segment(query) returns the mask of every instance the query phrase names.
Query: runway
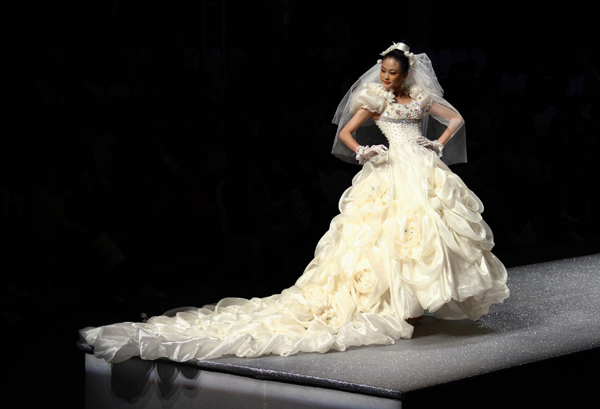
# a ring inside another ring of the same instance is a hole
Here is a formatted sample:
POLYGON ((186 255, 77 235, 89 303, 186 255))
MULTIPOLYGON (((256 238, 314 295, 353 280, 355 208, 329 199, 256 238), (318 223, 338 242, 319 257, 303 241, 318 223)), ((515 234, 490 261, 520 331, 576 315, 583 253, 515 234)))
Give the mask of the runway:
MULTIPOLYGON (((121 364, 111 365, 90 355, 86 356, 86 407, 162 407, 166 404, 192 408, 355 407, 383 408, 426 407, 410 399, 411 394, 437 394, 439 385, 457 385, 456 391, 467 391, 488 374, 504 374, 504 384, 519 387, 515 368, 536 368, 523 365, 535 362, 554 362, 554 358, 582 351, 594 351, 600 343, 600 254, 515 267, 508 270, 511 296, 504 304, 493 306, 490 313, 476 322, 438 320, 428 316, 416 326, 412 340, 400 340, 389 346, 365 346, 344 351, 321 354, 300 354, 288 357, 268 356, 253 359, 230 357, 181 364, 168 361, 145 361, 134 359, 121 364)), ((497 387, 499 396, 507 393, 506 387, 497 387)), ((79 344, 82 350, 90 352, 90 346, 79 344)), ((493 406, 493 396, 488 405, 481 401, 483 406, 493 406)))

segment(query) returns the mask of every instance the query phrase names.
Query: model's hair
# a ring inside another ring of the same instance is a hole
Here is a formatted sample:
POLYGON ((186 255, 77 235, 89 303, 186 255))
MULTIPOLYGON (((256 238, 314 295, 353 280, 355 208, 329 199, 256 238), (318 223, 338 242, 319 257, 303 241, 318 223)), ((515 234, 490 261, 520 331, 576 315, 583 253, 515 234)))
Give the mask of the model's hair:
POLYGON ((403 74, 408 71, 409 67, 409 62, 408 57, 405 56, 403 51, 396 49, 394 49, 386 54, 383 58, 383 60, 390 58, 394 59, 399 62, 401 69, 401 73, 403 74))

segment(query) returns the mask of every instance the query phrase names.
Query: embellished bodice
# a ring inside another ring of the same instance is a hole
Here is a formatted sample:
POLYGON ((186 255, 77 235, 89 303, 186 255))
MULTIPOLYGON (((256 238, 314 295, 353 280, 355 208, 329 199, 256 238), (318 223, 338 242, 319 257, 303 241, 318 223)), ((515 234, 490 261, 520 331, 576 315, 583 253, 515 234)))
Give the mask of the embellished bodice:
POLYGON ((413 100, 409 103, 404 105, 394 101, 389 103, 381 114, 379 119, 375 122, 381 130, 388 140, 390 144, 409 143, 415 143, 417 138, 422 135, 421 126, 421 121, 426 113, 421 104, 417 100, 413 100))

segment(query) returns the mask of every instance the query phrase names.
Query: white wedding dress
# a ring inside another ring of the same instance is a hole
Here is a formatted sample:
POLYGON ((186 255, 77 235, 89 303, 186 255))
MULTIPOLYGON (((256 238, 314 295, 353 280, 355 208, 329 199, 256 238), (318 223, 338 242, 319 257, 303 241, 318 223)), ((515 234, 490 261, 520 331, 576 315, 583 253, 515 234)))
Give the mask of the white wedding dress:
POLYGON ((245 358, 268 354, 289 355, 300 351, 323 353, 331 349, 342 351, 351 346, 394 343, 398 339, 412 337, 413 327, 405 320, 422 315, 426 309, 439 319, 476 319, 487 313, 491 304, 500 303, 509 296, 506 268, 490 251, 494 245, 492 232, 481 216, 483 205, 477 196, 430 150, 416 143, 420 130, 420 120, 429 111, 426 102, 414 100, 405 106, 385 99, 381 93, 366 90, 357 97, 356 105, 382 114, 376 123, 390 142, 387 154, 373 157, 356 176, 339 201, 340 214, 333 218, 329 229, 317 244, 314 258, 293 286, 269 297, 252 299, 224 298, 213 308, 201 308, 178 313, 175 317, 160 316, 151 318, 145 323, 128 322, 81 330, 80 334, 94 349, 94 354, 111 362, 121 362, 135 355, 148 360, 164 357, 176 361, 215 358, 229 353, 245 358))

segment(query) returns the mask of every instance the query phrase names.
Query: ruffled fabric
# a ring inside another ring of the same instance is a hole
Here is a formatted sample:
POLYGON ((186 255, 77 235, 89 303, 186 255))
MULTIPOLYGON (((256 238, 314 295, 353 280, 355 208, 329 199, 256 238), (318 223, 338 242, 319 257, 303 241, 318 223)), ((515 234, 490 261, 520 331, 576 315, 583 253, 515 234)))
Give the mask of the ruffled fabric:
POLYGON ((426 93, 419 87, 415 85, 410 85, 405 88, 403 88, 403 92, 408 95, 414 100, 418 102, 425 111, 429 110, 430 106, 434 102, 431 96, 426 93))
POLYGON ((395 200, 391 207, 392 214, 384 223, 385 237, 391 256, 393 269, 390 273, 394 280, 395 299, 402 300, 401 310, 409 316, 418 316, 426 309, 436 317, 446 319, 477 319, 488 312, 491 304, 503 302, 510 294, 506 285, 507 275, 505 267, 491 251, 494 245, 492 232, 481 216, 484 206, 476 194, 469 189, 459 176, 455 174, 437 156, 434 152, 415 143, 391 144, 387 158, 391 164, 393 174, 402 176, 394 178, 395 200))
POLYGON ((405 322, 393 316, 366 312, 357 312, 353 304, 353 295, 345 288, 338 291, 328 291, 325 287, 313 285, 302 287, 295 285, 272 297, 250 299, 226 298, 220 301, 214 309, 202 308, 177 313, 175 317, 160 316, 151 318, 147 323, 121 323, 95 328, 87 328, 80 331, 81 336, 93 347, 96 356, 114 363, 121 362, 138 355, 143 359, 152 360, 164 357, 177 362, 216 358, 223 355, 232 354, 242 357, 256 357, 269 354, 286 356, 300 352, 315 352, 324 353, 330 350, 343 351, 349 347, 367 344, 393 344, 398 338, 411 338, 413 328, 405 322))
POLYGON ((376 83, 366 83, 360 91, 356 92, 350 103, 349 109, 352 114, 356 113, 361 108, 365 108, 372 112, 380 113, 384 111, 387 105, 395 100, 395 96, 393 92, 386 90, 382 84, 376 83))
POLYGON ((270 297, 246 299, 228 298, 222 300, 213 308, 200 308, 178 313, 175 317, 155 316, 145 323, 122 323, 80 330, 81 335, 94 349, 95 355, 111 362, 120 362, 136 355, 149 360, 165 357, 180 362, 192 359, 208 359, 230 354, 242 357, 256 357, 267 354, 289 355, 302 352, 342 351, 352 346, 375 344, 391 344, 399 339, 412 337, 413 327, 404 320, 430 310, 437 318, 474 320, 487 313, 491 304, 501 302, 509 296, 506 268, 490 251, 494 245, 492 232, 481 216, 484 208, 478 197, 431 151, 415 143, 391 144, 387 154, 372 158, 355 177, 339 201, 340 214, 332 219, 329 229, 317 245, 314 258, 294 286, 270 297))
MULTIPOLYGON (((386 108, 388 104, 395 101, 395 95, 393 91, 387 91, 382 84, 373 82, 364 84, 362 89, 356 93, 350 103, 350 112, 354 113, 361 108, 367 109, 371 112, 382 113, 386 108)), ((426 94, 421 88, 415 85, 409 85, 403 89, 403 92, 419 103, 426 112, 434 101, 430 95, 426 94)))

